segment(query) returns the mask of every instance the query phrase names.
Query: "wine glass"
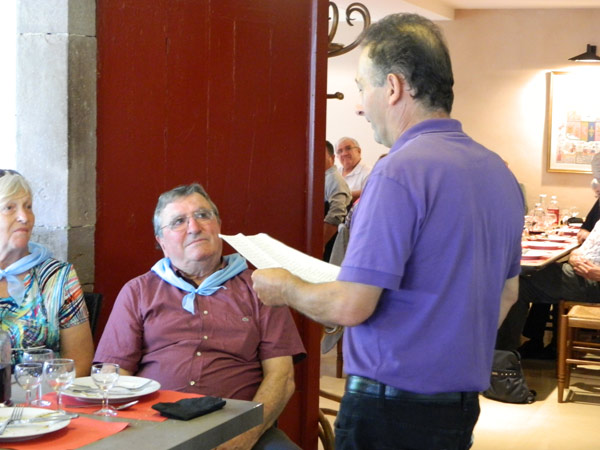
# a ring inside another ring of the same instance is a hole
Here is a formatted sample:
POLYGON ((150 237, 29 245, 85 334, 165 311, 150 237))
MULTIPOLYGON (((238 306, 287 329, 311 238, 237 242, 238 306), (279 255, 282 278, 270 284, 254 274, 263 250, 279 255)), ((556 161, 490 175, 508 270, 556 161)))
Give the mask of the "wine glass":
POLYGON ((572 206, 570 209, 570 211, 571 217, 575 218, 578 217, 578 216, 580 212, 577 206, 572 206))
POLYGON ((41 383, 41 379, 43 371, 42 363, 36 362, 26 362, 17 364, 15 365, 15 378, 17 382, 25 391, 26 396, 25 399, 25 406, 31 406, 31 391, 37 388, 41 383))
POLYGON ((108 392, 116 383, 119 377, 119 370, 120 368, 118 364, 108 363, 100 363, 92 365, 91 374, 92 379, 101 391, 103 396, 102 403, 102 408, 94 413, 95 415, 113 416, 117 414, 116 410, 108 405, 108 392))
POLYGON ((71 384, 75 377, 75 365, 73 359, 68 359, 60 358, 58 359, 54 359, 44 362, 44 378, 49 386, 57 393, 57 412, 66 414, 63 408, 62 401, 62 393, 63 389, 71 384))
POLYGON ((554 226, 557 220, 557 218, 556 214, 548 213, 547 212, 544 216, 544 227, 545 231, 547 231, 551 230, 554 226))
MULTIPOLYGON (((51 349, 43 348, 37 348, 33 349, 27 349, 23 351, 22 362, 40 362, 43 366, 43 362, 50 360, 54 358, 54 353, 51 349)), ((45 407, 50 406, 52 402, 42 399, 42 384, 40 383, 37 390, 36 395, 36 399, 31 402, 32 406, 45 407)))

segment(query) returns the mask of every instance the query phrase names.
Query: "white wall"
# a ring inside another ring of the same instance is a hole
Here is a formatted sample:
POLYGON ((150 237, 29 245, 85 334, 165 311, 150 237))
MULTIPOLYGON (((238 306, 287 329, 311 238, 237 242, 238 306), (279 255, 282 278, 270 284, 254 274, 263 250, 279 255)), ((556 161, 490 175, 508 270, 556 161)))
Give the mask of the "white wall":
POLYGON ((0 3, 0 52, 2 64, 2 70, 0 74, 0 116, 0 168, 16 168, 16 99, 15 95, 16 87, 16 0, 5 0, 0 3))
MULTIPOLYGON (((448 41, 455 73, 455 100, 453 116, 462 121, 465 131, 503 157, 517 177, 526 187, 528 203, 531 207, 541 193, 558 196, 561 207, 577 206, 585 215, 595 199, 590 188, 591 174, 547 173, 546 132, 546 72, 551 71, 583 71, 596 73, 596 80, 600 81, 600 66, 572 62, 567 59, 584 52, 587 44, 600 43, 600 9, 579 10, 458 10, 454 21, 440 22, 448 41)), ((597 85, 589 88, 597 91, 597 85)))
MULTIPOLYGON (((597 71, 600 83, 600 67, 570 62, 568 58, 585 51, 587 43, 600 45, 600 9, 577 10, 457 10, 455 20, 439 22, 447 39, 452 58, 455 78, 455 101, 452 116, 461 121, 466 132, 480 142, 498 153, 506 160, 520 182, 525 183, 529 206, 533 204, 540 193, 557 196, 562 207, 577 206, 585 215, 595 200, 589 186, 591 174, 550 173, 546 171, 545 133, 546 103, 546 72, 556 70, 576 70, 597 71)), ((340 91, 345 95, 345 100, 327 100, 327 138, 332 141, 346 134, 356 138, 363 148, 363 158, 372 165, 386 148, 374 142, 369 123, 354 114, 358 96, 354 80, 359 49, 329 60, 328 93, 340 91)), ((335 42, 350 42, 355 34, 344 39, 349 27, 341 27, 335 42)))
MULTIPOLYGON (((356 106, 359 102, 358 92, 355 82, 355 77, 360 49, 356 48, 350 52, 340 56, 329 58, 328 67, 328 95, 337 92, 341 92, 345 95, 343 100, 331 99, 327 100, 327 124, 326 133, 327 139, 335 145, 336 141, 343 136, 353 137, 358 141, 362 149, 363 160, 372 167, 382 153, 387 153, 388 149, 374 141, 370 124, 363 118, 355 114, 356 106)), ((338 43, 349 44, 355 39, 362 29, 362 23, 357 23, 352 28, 345 23, 340 23, 334 42, 338 43)))

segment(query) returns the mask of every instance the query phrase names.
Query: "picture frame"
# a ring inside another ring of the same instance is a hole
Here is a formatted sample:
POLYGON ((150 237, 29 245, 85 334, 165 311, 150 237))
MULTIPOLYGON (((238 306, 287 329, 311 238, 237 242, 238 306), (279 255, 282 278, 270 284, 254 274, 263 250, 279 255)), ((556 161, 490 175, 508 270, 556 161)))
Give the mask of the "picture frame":
POLYGON ((600 93, 590 75, 583 72, 548 72, 547 121, 546 125, 547 131, 547 172, 576 173, 591 174, 591 161, 594 155, 600 152, 600 93))

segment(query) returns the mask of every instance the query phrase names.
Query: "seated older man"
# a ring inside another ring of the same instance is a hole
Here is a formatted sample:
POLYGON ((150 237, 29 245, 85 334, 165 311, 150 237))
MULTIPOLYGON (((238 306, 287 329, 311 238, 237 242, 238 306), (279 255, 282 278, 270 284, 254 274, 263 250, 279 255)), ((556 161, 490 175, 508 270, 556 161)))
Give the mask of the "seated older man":
POLYGON ((275 448, 279 449, 298 448, 285 434, 272 426, 294 391, 293 359, 304 357, 304 349, 289 309, 265 307, 252 289, 251 274, 244 259, 238 254, 222 256, 222 241, 219 236, 221 223, 217 208, 199 183, 178 187, 161 195, 155 210, 153 221, 156 238, 165 255, 150 271, 127 282, 119 294, 95 355, 95 361, 120 364, 122 374, 132 374, 157 380, 167 389, 260 402, 264 404, 264 422, 219 448, 275 448))

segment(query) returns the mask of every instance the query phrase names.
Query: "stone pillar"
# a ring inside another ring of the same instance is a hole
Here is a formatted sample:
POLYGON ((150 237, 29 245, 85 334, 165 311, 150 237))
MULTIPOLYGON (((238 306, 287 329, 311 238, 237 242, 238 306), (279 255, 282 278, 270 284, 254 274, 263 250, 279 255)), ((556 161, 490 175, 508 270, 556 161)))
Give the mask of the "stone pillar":
POLYGON ((94 235, 96 215, 96 53, 95 0, 18 0, 17 83, 17 168, 30 182, 34 191, 34 210, 36 218, 33 240, 48 246, 56 257, 73 263, 86 290, 92 290, 94 279, 94 235))

